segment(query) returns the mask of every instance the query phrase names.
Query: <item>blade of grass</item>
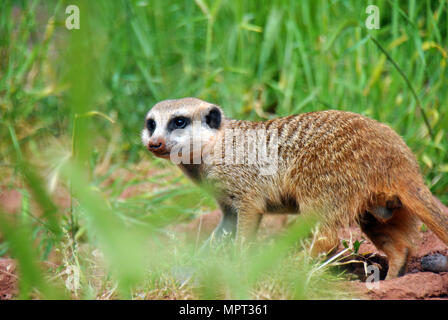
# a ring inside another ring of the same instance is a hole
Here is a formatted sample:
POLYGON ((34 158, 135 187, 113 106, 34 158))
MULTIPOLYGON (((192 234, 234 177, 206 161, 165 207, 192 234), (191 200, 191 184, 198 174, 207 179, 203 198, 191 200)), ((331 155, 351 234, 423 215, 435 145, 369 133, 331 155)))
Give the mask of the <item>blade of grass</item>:
POLYGON ((415 99, 418 108, 423 118, 426 127, 430 136, 431 140, 434 140, 434 136, 433 131, 430 124, 425 112, 421 104, 421 102, 412 85, 410 81, 406 75, 394 60, 376 39, 372 36, 370 37, 372 40, 380 50, 384 53, 387 58, 397 70, 407 85, 415 99))

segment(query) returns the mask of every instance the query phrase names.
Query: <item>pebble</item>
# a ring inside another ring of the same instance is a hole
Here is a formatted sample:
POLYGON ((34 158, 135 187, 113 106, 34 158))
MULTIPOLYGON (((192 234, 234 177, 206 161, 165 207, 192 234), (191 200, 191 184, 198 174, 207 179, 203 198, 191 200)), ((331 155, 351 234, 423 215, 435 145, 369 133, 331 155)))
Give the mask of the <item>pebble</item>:
POLYGON ((448 258, 442 254, 436 253, 437 254, 433 254, 425 256, 421 259, 421 266, 424 271, 428 271, 437 273, 442 272, 448 272, 448 258))

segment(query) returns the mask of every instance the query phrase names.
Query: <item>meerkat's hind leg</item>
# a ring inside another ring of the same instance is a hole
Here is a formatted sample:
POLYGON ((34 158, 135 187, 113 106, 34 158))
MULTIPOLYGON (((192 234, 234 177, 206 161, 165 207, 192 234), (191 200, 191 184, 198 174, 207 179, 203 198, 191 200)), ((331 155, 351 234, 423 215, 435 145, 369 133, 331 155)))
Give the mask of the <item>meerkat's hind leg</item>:
POLYGON ((312 257, 317 257, 322 254, 326 254, 327 255, 333 252, 339 246, 338 225, 339 227, 338 218, 344 210, 339 208, 330 210, 321 208, 320 206, 315 203, 311 203, 306 206, 304 204, 301 208, 301 216, 309 216, 317 219, 312 231, 311 243, 309 247, 309 251, 312 257))
POLYGON ((412 244, 411 240, 414 233, 415 226, 415 222, 412 215, 411 216, 405 207, 393 210, 393 215, 389 220, 385 221, 380 220, 371 213, 366 212, 360 217, 359 224, 362 230, 378 249, 384 252, 388 259, 389 267, 386 279, 392 279, 404 275, 412 249, 412 244))
POLYGON ((338 235, 336 231, 328 228, 323 228, 322 230, 318 230, 317 232, 313 234, 313 238, 311 246, 311 255, 315 257, 319 256, 321 254, 327 255, 333 252, 338 247, 339 243, 339 239, 338 235))

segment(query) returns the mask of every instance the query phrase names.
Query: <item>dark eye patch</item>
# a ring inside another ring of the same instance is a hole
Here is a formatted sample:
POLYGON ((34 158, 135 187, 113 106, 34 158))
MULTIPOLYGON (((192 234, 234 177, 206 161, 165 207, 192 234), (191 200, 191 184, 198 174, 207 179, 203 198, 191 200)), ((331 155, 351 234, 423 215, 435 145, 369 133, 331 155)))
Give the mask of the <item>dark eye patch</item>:
POLYGON ((152 119, 147 119, 146 124, 146 126, 151 135, 152 135, 155 130, 156 126, 156 122, 152 119))
POLYGON ((218 108, 214 107, 213 107, 205 117, 206 122, 209 126, 210 128, 215 129, 219 129, 221 125, 221 113, 218 108))
POLYGON ((191 119, 186 117, 181 116, 173 118, 169 122, 167 128, 168 131, 172 131, 178 129, 183 129, 191 123, 191 119))

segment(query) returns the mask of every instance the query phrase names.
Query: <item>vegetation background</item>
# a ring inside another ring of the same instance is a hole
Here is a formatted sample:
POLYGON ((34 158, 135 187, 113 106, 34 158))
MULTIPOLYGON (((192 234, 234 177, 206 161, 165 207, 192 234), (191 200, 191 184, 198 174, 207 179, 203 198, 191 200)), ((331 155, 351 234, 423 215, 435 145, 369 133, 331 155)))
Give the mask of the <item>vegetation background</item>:
POLYGON ((191 183, 173 166, 148 155, 139 138, 146 112, 157 102, 164 99, 194 96, 220 105, 229 117, 258 120, 298 113, 328 109, 347 110, 363 114, 388 124, 398 132, 416 154, 426 181, 433 193, 447 204, 448 198, 448 88, 447 84, 448 4, 445 0, 374 1, 202 0, 71 1, 5 0, 0 3, 0 189, 2 200, 13 190, 19 193, 20 204, 13 213, 0 206, 0 255, 16 258, 20 272, 20 298, 224 298, 311 298, 341 296, 340 291, 323 289, 342 277, 290 247, 311 230, 307 221, 298 224, 299 231, 269 243, 262 253, 256 250, 242 261, 234 251, 205 257, 197 251, 198 243, 183 244, 169 226, 190 220, 216 208, 211 198, 191 183), (76 4, 80 10, 80 30, 68 30, 65 25, 67 5, 76 4), (368 30, 365 25, 368 4, 376 4, 380 10, 380 30, 368 30))

